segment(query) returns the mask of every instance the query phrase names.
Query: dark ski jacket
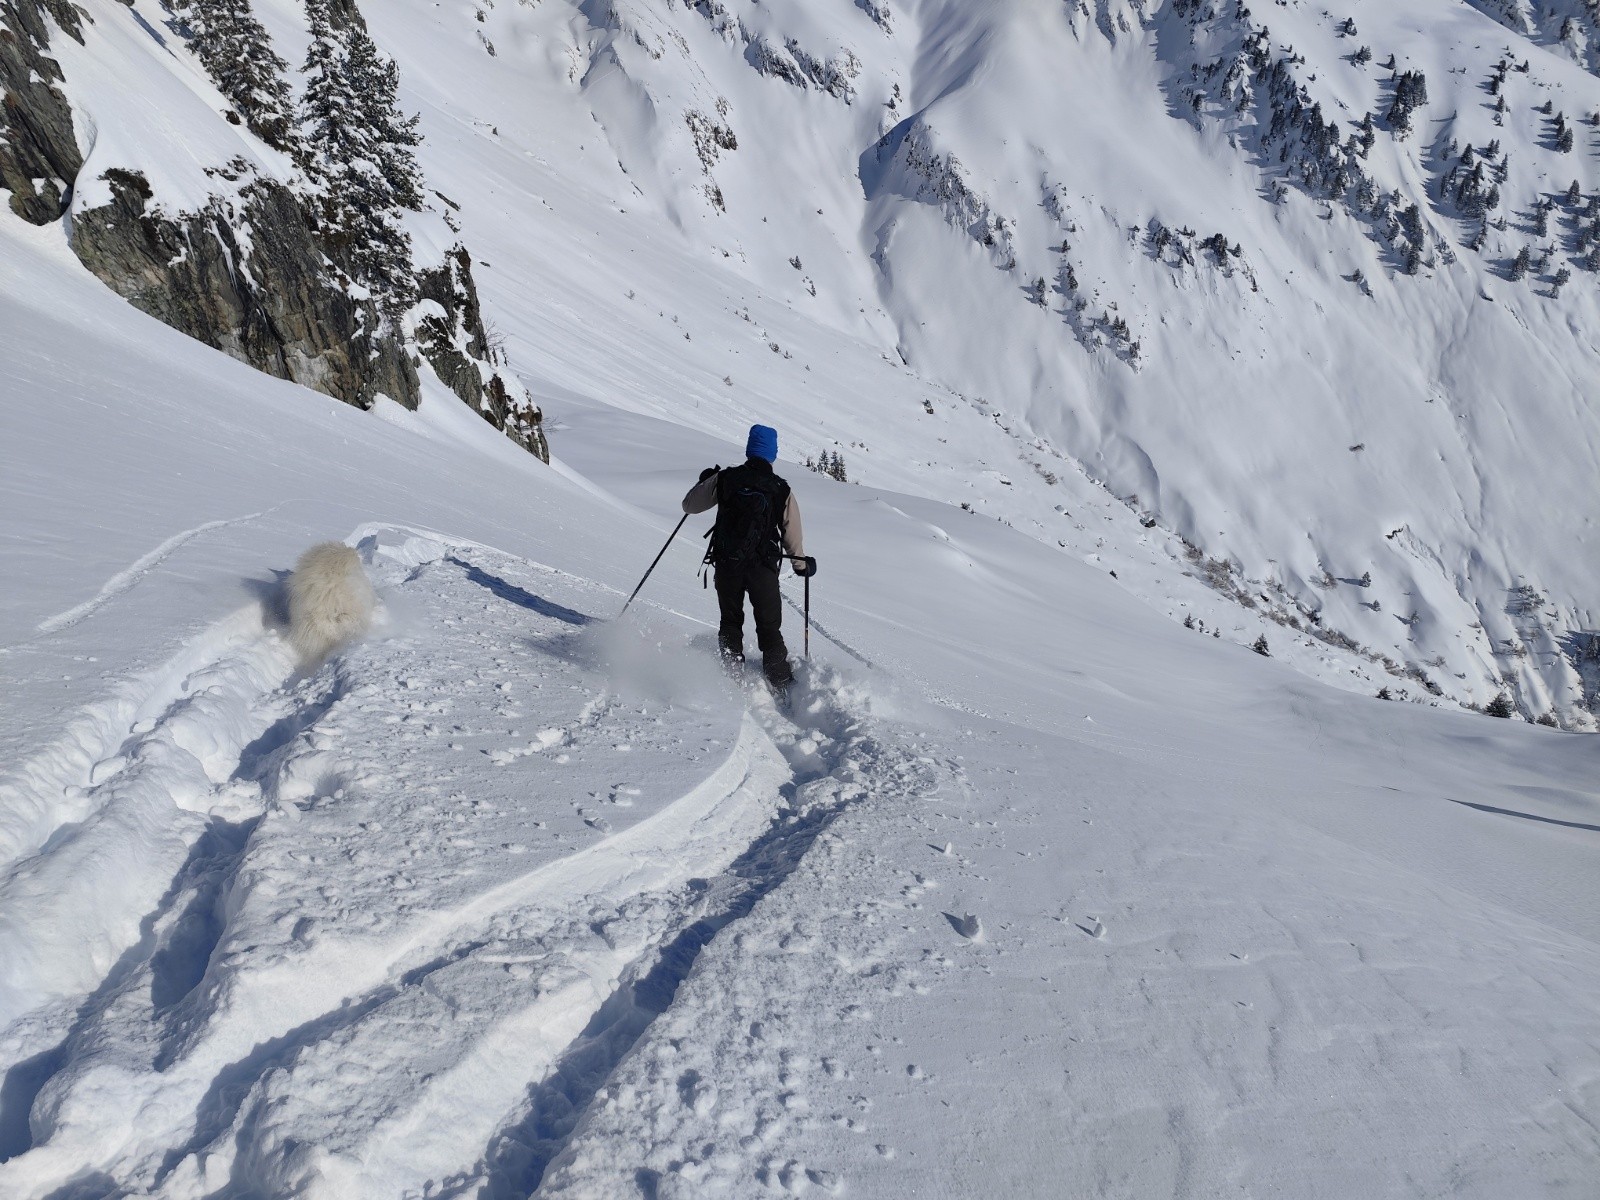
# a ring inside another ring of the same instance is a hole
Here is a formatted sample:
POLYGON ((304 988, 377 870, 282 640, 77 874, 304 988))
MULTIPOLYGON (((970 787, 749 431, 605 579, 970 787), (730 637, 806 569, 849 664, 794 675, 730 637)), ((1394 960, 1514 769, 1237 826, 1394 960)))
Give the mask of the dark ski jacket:
MULTIPOLYGON (((683 499, 682 508, 686 514, 696 514, 705 512, 716 506, 719 500, 719 488, 725 479, 736 484, 740 474, 750 472, 783 482, 780 477, 775 476, 772 465, 764 459, 753 457, 740 466, 713 473, 693 486, 683 499)), ((791 556, 804 557, 803 530, 799 506, 792 489, 790 489, 782 518, 779 523, 779 532, 785 552, 791 556)))

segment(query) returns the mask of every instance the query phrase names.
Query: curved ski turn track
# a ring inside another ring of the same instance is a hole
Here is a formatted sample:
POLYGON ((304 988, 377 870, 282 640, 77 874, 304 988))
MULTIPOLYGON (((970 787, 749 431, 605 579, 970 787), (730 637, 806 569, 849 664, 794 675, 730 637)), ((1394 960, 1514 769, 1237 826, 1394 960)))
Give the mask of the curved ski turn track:
MULTIPOLYGON (((1139 742, 1128 723, 1058 734, 910 699, 886 677, 806 667, 787 711, 720 674, 706 629, 646 605, 636 623, 613 624, 614 589, 471 541, 381 524, 352 535, 385 599, 378 632, 307 675, 295 671, 268 605, 237 611, 77 722, 70 736, 9 774, 8 866, 0 880, 0 956, 14 966, 1 987, 0 1194, 19 1197, 681 1197, 993 1190, 1003 1195, 1435 1194, 1447 1179, 1456 1195, 1585 1195, 1600 1088, 1592 986, 1600 971, 1596 942, 1395 862, 1303 806, 1270 755, 1230 767, 1182 731, 1139 742)), ((1584 822, 1514 823, 1478 801, 1432 813, 1558 861, 1590 862, 1584 822)), ((1359 814, 1368 784, 1350 776, 1344 802, 1359 814)), ((861 621, 840 633, 880 656, 861 621)), ((1317 740, 1342 736, 1312 707, 1317 740)))
POLYGON ((859 734, 846 702, 822 674, 801 685, 795 722, 779 714, 759 688, 746 697, 696 649, 669 649, 646 629, 602 625, 593 614, 615 608, 614 593, 484 548, 380 527, 359 542, 387 598, 384 633, 302 678, 262 612, 234 614, 159 676, 172 698, 157 719, 136 722, 85 771, 48 754, 19 780, 60 823, 16 844, 19 862, 0 884, 0 940, 16 962, 39 960, 3 992, 18 1051, 0 1098, 0 1189, 9 1195, 398 1195, 529 1192, 565 1138, 583 1082, 563 1082, 575 1057, 601 1078, 670 998, 701 947, 781 880, 840 808, 863 792, 832 781, 859 734), (132 836, 152 847, 110 905, 95 861, 118 855, 132 836), (64 903, 92 925, 60 927, 60 945, 39 944, 40 915, 64 903), (417 624, 450 632, 435 644, 407 634, 417 624), (75 798, 67 809, 42 797, 63 790, 75 798))

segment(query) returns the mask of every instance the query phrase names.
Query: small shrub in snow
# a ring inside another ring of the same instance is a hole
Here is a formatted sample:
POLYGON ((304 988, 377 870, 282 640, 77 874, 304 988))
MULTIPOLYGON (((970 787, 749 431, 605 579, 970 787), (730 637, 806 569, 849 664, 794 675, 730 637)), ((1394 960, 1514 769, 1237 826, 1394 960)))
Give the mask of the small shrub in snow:
POLYGON ((1265 634, 1261 634, 1252 645, 1252 650, 1258 654, 1263 656, 1270 657, 1270 651, 1265 634))
POLYGON ((1501 692, 1485 707, 1484 713, 1490 716, 1505 719, 1511 718, 1513 711, 1513 705, 1507 693, 1501 692))

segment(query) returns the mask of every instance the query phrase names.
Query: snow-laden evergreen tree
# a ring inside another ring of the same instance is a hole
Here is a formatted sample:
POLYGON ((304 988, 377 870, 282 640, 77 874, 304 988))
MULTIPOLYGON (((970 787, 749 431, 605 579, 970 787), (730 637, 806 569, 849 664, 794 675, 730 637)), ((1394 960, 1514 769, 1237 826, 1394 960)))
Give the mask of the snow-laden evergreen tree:
POLYGON ((1529 247, 1524 245, 1513 262, 1509 275, 1511 282, 1519 281, 1525 278, 1531 265, 1531 253, 1529 247))
POLYGON ((377 155, 376 163, 397 205, 416 212, 422 208, 422 178, 413 150, 422 140, 418 131, 419 115, 407 116, 400 110, 398 69, 393 59, 381 53, 363 27, 350 30, 350 68, 360 95, 364 98, 364 115, 373 133, 377 155))
POLYGON ((1429 100, 1425 77, 1421 71, 1409 71, 1397 76, 1395 96, 1387 115, 1387 120, 1398 136, 1403 137, 1411 131, 1411 114, 1418 108, 1425 106, 1429 100))
POLYGON ((179 29, 223 95, 229 99, 248 128, 268 144, 279 150, 292 150, 294 131, 293 101, 285 75, 287 63, 274 52, 268 32, 255 17, 249 0, 164 0, 179 29))
POLYGON ((421 180, 412 149, 421 140, 416 131, 417 118, 404 116, 397 106, 398 74, 393 62, 380 52, 360 23, 336 30, 329 17, 329 0, 308 0, 307 13, 311 39, 304 67, 306 85, 301 107, 301 163, 316 196, 324 248, 358 281, 378 293, 391 316, 409 306, 416 294, 409 239, 401 224, 403 210, 421 208, 421 180))

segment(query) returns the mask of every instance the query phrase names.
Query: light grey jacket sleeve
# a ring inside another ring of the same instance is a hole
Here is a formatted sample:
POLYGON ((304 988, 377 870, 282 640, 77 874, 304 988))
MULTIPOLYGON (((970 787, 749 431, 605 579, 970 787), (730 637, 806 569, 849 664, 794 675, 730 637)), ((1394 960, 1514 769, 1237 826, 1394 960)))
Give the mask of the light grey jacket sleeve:
POLYGON ((682 500, 682 511, 687 514, 698 514, 709 510, 717 504, 717 493, 718 473, 713 473, 692 487, 682 500))
POLYGON ((783 538, 785 549, 790 555, 804 557, 803 528, 799 505, 792 489, 789 495, 785 513, 783 538))

